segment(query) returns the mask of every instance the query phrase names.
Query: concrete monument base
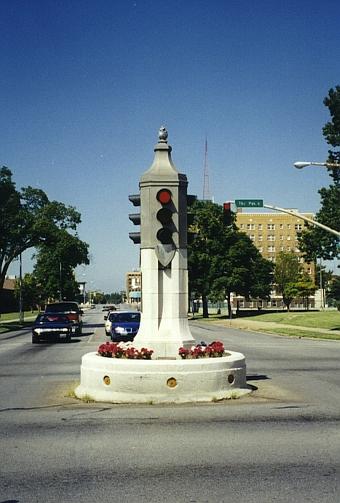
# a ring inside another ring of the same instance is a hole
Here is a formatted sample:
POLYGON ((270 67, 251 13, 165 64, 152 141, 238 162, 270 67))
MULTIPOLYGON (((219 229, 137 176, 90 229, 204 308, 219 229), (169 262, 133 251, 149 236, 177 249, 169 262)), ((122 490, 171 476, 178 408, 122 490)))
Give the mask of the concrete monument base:
POLYGON ((239 397, 252 391, 246 385, 246 367, 244 354, 226 350, 224 357, 177 360, 134 360, 103 357, 94 352, 82 356, 81 375, 81 382, 75 391, 76 397, 91 399, 97 402, 122 403, 169 403, 206 402, 239 397))

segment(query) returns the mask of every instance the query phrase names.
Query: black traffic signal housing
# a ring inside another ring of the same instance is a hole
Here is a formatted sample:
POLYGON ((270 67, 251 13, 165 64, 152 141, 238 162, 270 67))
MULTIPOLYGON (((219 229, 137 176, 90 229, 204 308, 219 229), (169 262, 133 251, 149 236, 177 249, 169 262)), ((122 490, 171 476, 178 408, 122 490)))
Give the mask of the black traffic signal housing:
POLYGON ((223 204, 223 223, 228 226, 232 224, 233 222, 233 218, 231 208, 231 202, 226 202, 224 203, 223 204))
POLYGON ((157 201, 161 204, 161 208, 157 212, 156 216, 158 221, 162 224, 161 228, 157 230, 156 237, 159 242, 165 245, 172 244, 173 242, 172 236, 175 228, 173 220, 174 208, 171 190, 164 188, 157 191, 156 197, 157 201))
MULTIPOLYGON (((141 233, 139 232, 131 232, 130 234, 129 232, 129 237, 134 243, 135 244, 140 244, 141 242, 141 233)), ((133 223, 135 225, 140 225, 141 221, 140 213, 132 213, 134 214, 129 214, 129 218, 133 223)), ((140 198, 140 194, 135 194, 133 195, 129 195, 129 199, 133 204, 133 205, 137 207, 141 205, 140 198)))

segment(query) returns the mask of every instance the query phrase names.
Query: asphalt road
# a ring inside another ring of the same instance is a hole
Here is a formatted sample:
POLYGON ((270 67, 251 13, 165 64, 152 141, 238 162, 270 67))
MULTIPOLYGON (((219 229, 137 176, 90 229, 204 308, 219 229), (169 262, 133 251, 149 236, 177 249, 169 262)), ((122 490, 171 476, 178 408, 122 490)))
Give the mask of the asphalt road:
POLYGON ((63 502, 198 502, 248 502, 252 503, 287 502, 340 502, 340 343, 336 341, 322 341, 272 336, 219 327, 195 321, 191 323, 193 334, 197 341, 222 340, 227 348, 244 353, 246 357, 248 383, 257 388, 250 396, 241 399, 209 404, 166 406, 87 404, 72 398, 72 391, 79 380, 81 356, 96 349, 105 338, 103 326, 103 313, 93 310, 85 314, 84 334, 70 343, 31 345, 30 333, 24 330, 0 335, 0 503, 63 502))

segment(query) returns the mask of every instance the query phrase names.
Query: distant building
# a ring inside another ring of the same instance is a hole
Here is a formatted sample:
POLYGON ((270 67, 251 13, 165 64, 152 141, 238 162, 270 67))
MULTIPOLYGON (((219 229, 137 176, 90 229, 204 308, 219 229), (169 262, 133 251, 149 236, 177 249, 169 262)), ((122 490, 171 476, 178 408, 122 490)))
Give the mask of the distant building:
POLYGON ((140 271, 126 272, 126 292, 127 302, 133 304, 137 304, 141 302, 141 286, 142 276, 140 271))
MULTIPOLYGON (((299 261, 308 275, 314 280, 315 276, 315 264, 305 262, 298 246, 298 234, 304 229, 306 222, 297 216, 277 212, 273 213, 257 212, 247 213, 238 208, 236 215, 236 224, 241 231, 247 234, 264 258, 275 263, 279 252, 294 252, 298 257, 299 261)), ((282 306, 282 298, 273 291, 271 306, 282 306)), ((314 218, 314 213, 302 213, 302 215, 310 219, 314 218)), ((294 307, 303 307, 302 300, 294 307)), ((314 299, 311 298, 310 306, 314 306, 314 299)))
POLYGON ((0 313, 4 313, 13 311, 18 310, 18 302, 14 295, 15 287, 17 279, 14 277, 6 277, 2 290, 0 290, 0 313))

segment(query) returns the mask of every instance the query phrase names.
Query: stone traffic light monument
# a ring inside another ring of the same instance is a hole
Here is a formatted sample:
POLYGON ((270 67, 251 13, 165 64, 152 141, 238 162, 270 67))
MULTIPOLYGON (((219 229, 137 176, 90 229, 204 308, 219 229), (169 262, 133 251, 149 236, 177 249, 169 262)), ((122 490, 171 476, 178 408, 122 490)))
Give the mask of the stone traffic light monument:
POLYGON ((188 311, 187 235, 187 179, 185 175, 178 172, 171 158, 171 147, 167 142, 168 133, 163 126, 159 131, 159 140, 154 149, 155 153, 154 161, 148 170, 142 174, 140 181, 140 203, 141 207, 140 230, 140 236, 142 283, 142 310, 140 330, 134 340, 134 347, 149 347, 154 350, 156 358, 178 358, 178 350, 180 346, 191 347, 195 342, 190 332, 187 315, 188 311))
POLYGON ((130 201, 141 208, 141 213, 128 216, 133 223, 141 226, 140 232, 130 233, 131 239, 141 246, 142 294, 142 308, 140 329, 133 342, 134 348, 152 350, 152 359, 133 359, 102 356, 97 351, 85 354, 82 358, 80 384, 75 391, 76 396, 100 402, 125 403, 173 403, 211 401, 240 396, 250 391, 246 384, 246 367, 244 354, 227 350, 218 356, 194 359, 181 359, 179 348, 183 346, 189 348, 196 344, 191 334, 187 319, 188 297, 187 250, 187 180, 185 175, 178 173, 171 159, 171 148, 167 142, 167 133, 164 127, 159 130, 159 140, 154 149, 155 155, 152 165, 140 178, 140 194, 129 196, 130 201))

